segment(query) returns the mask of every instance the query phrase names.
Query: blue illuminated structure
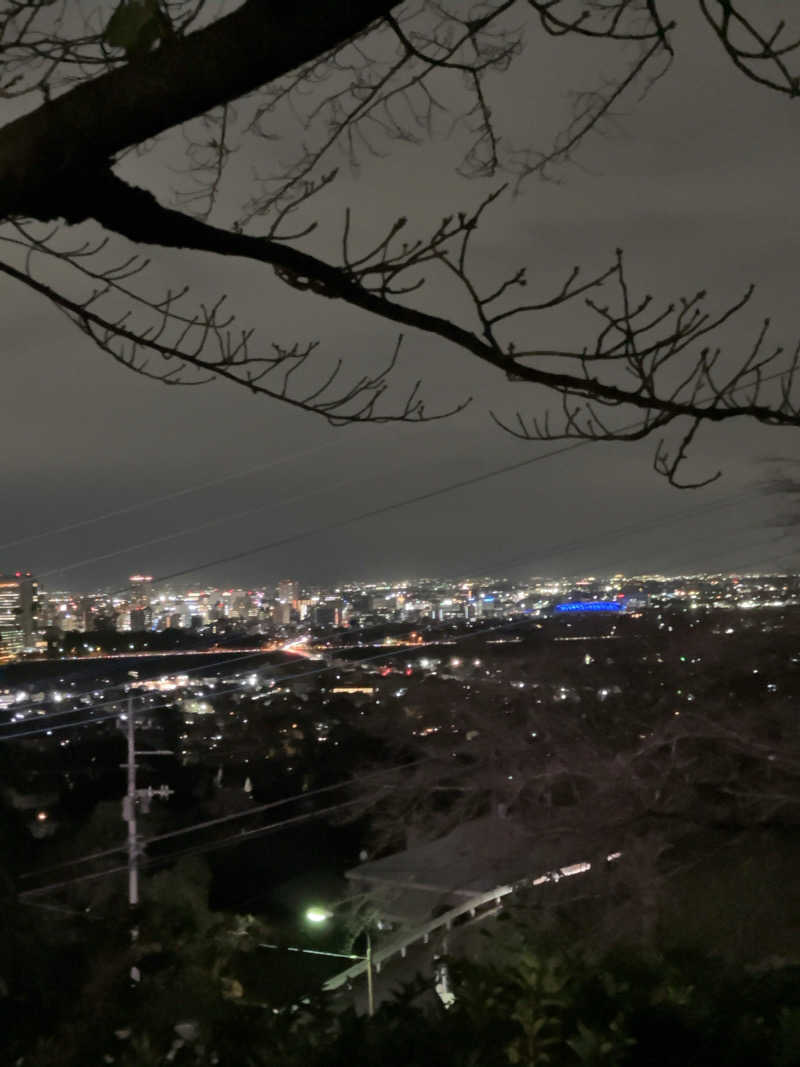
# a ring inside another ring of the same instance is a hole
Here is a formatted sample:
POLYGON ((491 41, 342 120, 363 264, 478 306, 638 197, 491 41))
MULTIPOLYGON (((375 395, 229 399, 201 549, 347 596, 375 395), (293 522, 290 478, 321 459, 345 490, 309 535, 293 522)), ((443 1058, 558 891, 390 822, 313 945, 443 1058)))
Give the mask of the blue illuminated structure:
POLYGON ((624 602, 620 600, 614 600, 612 601, 580 601, 560 603, 555 605, 555 611, 559 613, 576 612, 621 612, 624 608, 624 602))

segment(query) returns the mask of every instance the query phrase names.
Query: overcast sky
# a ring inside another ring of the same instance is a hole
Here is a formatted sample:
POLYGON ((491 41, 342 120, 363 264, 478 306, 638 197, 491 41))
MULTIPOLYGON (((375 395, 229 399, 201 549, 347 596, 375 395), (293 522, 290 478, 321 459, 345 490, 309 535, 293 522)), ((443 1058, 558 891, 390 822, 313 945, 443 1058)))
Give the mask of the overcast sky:
MULTIPOLYGON (((516 441, 493 425, 488 409, 542 411, 545 399, 529 387, 511 386, 446 344, 409 333, 398 385, 421 376, 429 409, 442 410, 472 394, 472 406, 450 420, 419 426, 368 425, 334 428, 315 418, 221 382, 190 389, 169 388, 141 378, 114 363, 33 294, 7 280, 0 282, 3 371, 0 381, 0 570, 31 569, 51 588, 85 589, 122 583, 134 571, 163 574, 328 524, 550 451, 557 445, 516 441), (85 521, 122 509, 125 513, 102 521, 85 521)), ((635 284, 667 300, 705 287, 718 308, 755 280, 759 291, 729 340, 745 349, 764 315, 774 316, 776 340, 792 345, 800 333, 796 291, 800 107, 738 76, 692 16, 687 14, 673 69, 623 118, 614 137, 590 139, 560 184, 531 182, 488 220, 479 240, 482 265, 502 276, 527 263, 533 286, 546 293, 577 263, 598 269, 622 246, 635 284)), ((701 434, 692 471, 724 474, 711 488, 689 493, 672 489, 651 470, 654 443, 586 446, 444 495, 316 535, 197 575, 203 582, 254 585, 289 576, 306 583, 447 573, 571 574, 788 566, 792 544, 767 525, 777 505, 758 493, 766 456, 797 455, 796 433, 741 423, 701 434)), ((289 291, 268 271, 253 265, 155 251, 155 277, 175 286, 189 279, 203 292, 228 291, 243 325, 254 325, 265 344, 319 338, 323 357, 352 355, 359 365, 387 357, 397 336, 386 324, 318 297, 289 291)), ((420 149, 399 148, 391 160, 365 160, 359 174, 345 173, 320 207, 332 231, 346 203, 357 205, 363 229, 403 214, 424 223, 479 199, 484 185, 454 179, 458 144, 451 141, 420 149)), ((540 39, 531 21, 531 46, 493 87, 504 134, 544 144, 566 114, 558 92, 590 84, 595 73, 584 46, 540 39)), ((129 172, 167 200, 170 181, 158 159, 133 162, 129 172)), ((558 330, 545 322, 531 324, 530 335, 553 342, 558 330)), ((243 194, 239 185, 255 160, 240 159, 231 194, 243 194)), ((620 58, 609 46, 602 55, 606 70, 620 69, 620 58)))

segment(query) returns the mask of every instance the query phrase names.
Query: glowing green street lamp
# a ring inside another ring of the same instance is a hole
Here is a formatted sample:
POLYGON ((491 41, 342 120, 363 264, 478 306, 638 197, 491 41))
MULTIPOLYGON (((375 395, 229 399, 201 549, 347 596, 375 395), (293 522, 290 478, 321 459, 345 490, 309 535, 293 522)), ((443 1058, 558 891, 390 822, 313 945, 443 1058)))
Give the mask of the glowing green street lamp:
POLYGON ((313 906, 306 909, 305 916, 308 921, 314 924, 321 924, 333 917, 333 912, 325 908, 317 906, 313 906))
MULTIPOLYGON (((365 929, 366 943, 366 955, 362 958, 366 964, 368 1004, 368 1016, 372 1017, 374 1013, 374 989, 371 940, 369 929, 365 929)), ((305 916, 306 920, 315 925, 319 925, 333 918, 333 913, 330 909, 319 906, 312 906, 306 909, 305 916)))

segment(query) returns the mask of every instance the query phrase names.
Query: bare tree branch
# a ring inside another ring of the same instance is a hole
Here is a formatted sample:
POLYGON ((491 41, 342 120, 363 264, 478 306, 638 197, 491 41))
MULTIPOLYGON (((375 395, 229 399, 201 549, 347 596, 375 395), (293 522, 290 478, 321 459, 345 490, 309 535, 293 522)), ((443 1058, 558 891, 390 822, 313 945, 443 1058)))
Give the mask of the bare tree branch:
POLYGON ((794 98, 800 95, 800 73, 795 73, 789 65, 789 60, 800 61, 800 29, 793 34, 788 30, 785 20, 781 20, 769 30, 760 30, 754 20, 743 13, 740 5, 727 0, 698 0, 700 10, 736 68, 756 83, 794 98))
MULTIPOLYGON (((395 141, 417 144, 439 133, 444 115, 467 144, 459 172, 472 178, 507 170, 517 183, 572 160, 591 132, 601 132, 625 96, 647 90, 665 73, 674 53, 674 16, 660 0, 490 0, 464 8, 430 0, 401 6, 384 0, 354 0, 333 10, 316 0, 289 7, 274 0, 246 0, 226 15, 202 0, 165 0, 143 44, 114 36, 110 7, 84 13, 65 3, 11 0, 0 18, 0 54, 6 63, 0 93, 45 101, 0 129, 0 217, 15 226, 7 246, 61 259, 90 289, 78 295, 12 257, 1 269, 59 306, 102 349, 132 369, 172 384, 223 377, 288 403, 343 421, 428 418, 417 388, 395 412, 385 410, 387 375, 397 359, 343 385, 338 363, 315 384, 300 387, 316 343, 254 348, 250 329, 234 332, 219 303, 191 310, 185 289, 155 299, 143 290, 144 257, 99 263, 101 248, 66 251, 21 223, 24 218, 77 225, 91 219, 136 245, 186 249, 263 264, 294 289, 330 299, 444 341, 516 382, 555 392, 559 415, 492 417, 517 437, 636 441, 685 419, 675 447, 659 442, 654 467, 674 484, 701 427, 742 417, 777 426, 800 426, 796 381, 800 348, 784 362, 765 322, 738 361, 724 351, 724 328, 749 302, 752 289, 717 313, 707 310, 704 292, 670 303, 632 294, 619 251, 608 267, 588 277, 576 266, 552 294, 514 300, 527 283, 524 265, 488 281, 476 250, 476 233, 501 192, 490 193, 470 211, 449 215, 427 235, 404 240, 407 223, 402 217, 360 250, 353 249, 353 214, 346 211, 338 264, 297 247, 319 224, 307 211, 338 176, 328 157, 339 152, 356 168, 362 155, 383 155, 395 141), (614 46, 626 59, 622 71, 574 99, 573 117, 548 151, 510 146, 495 118, 492 83, 522 54, 526 19, 548 38, 579 37, 593 47, 614 46), (244 138, 281 140, 276 129, 288 115, 302 131, 289 159, 255 180, 255 189, 230 229, 209 224, 226 198, 225 179, 244 138), (177 212, 113 174, 119 157, 176 128, 184 139, 177 212), (595 335, 556 348, 537 344, 537 317, 582 305, 596 323, 595 335), (445 316, 433 293, 432 279, 454 286, 465 312, 445 316)), ((703 18, 745 76, 793 97, 797 83, 788 65, 798 45, 782 24, 768 32, 728 0, 698 0, 703 18)))

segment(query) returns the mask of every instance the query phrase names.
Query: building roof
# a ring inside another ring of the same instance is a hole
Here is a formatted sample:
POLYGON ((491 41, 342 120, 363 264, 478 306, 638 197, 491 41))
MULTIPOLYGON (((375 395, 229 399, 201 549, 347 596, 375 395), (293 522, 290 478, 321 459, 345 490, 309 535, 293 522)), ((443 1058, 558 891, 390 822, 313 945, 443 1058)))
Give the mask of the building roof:
POLYGON ((346 872, 348 879, 385 892, 385 914, 397 919, 417 922, 427 917, 439 906, 452 905, 460 900, 527 876, 542 863, 543 856, 534 857, 533 838, 515 821, 497 816, 487 816, 461 824, 443 837, 415 845, 401 852, 359 865, 346 872))

